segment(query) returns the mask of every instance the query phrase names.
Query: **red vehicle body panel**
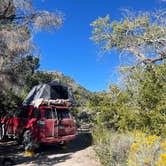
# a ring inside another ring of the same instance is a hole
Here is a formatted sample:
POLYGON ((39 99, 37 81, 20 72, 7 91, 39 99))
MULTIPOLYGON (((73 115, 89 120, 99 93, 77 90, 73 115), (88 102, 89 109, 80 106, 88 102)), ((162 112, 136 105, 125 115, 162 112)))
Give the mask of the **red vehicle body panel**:
POLYGON ((32 134, 33 142, 36 143, 58 143, 63 141, 68 142, 66 141, 70 141, 75 138, 77 132, 76 130, 76 126, 73 118, 70 113, 70 109, 66 106, 39 106, 38 110, 40 115, 39 119, 38 117, 33 117, 33 112, 35 108, 32 106, 28 107, 30 108, 24 110, 24 107, 22 111, 27 111, 28 113, 26 118, 24 117, 16 117, 6 116, 1 119, 1 124, 5 124, 5 131, 7 136, 12 136, 16 138, 20 137, 23 135, 24 131, 28 129, 31 130, 32 134))

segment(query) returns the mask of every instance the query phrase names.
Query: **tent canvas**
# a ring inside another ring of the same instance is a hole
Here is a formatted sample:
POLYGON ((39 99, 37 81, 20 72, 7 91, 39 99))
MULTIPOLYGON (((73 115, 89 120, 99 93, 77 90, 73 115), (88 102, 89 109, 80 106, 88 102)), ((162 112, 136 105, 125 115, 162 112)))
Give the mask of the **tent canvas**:
POLYGON ((76 104, 75 99, 72 92, 72 88, 63 84, 58 81, 52 81, 52 82, 45 84, 41 84, 34 86, 30 92, 29 93, 25 100, 24 99, 23 105, 33 105, 33 102, 38 99, 57 100, 56 99, 68 100, 70 101, 72 105, 74 105, 76 104))

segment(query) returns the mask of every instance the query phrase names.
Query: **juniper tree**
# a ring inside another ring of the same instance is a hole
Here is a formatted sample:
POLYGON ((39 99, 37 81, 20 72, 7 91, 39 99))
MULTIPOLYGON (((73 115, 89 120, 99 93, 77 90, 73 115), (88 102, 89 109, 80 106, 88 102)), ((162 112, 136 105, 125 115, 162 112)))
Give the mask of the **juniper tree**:
POLYGON ((24 71, 29 72, 27 71, 32 70, 36 67, 34 66, 37 61, 35 57, 35 53, 39 54, 36 49, 38 49, 33 42, 33 35, 36 31, 44 29, 48 30, 53 29, 55 30, 61 26, 63 22, 62 16, 59 12, 51 13, 47 11, 39 11, 35 9, 31 0, 1 0, 0 3, 0 70, 1 74, 5 75, 11 73, 12 75, 17 74, 25 73, 24 71))
MULTIPOLYGON (((117 93, 117 99, 115 98, 116 103, 109 112, 103 109, 102 114, 98 117, 109 117, 106 121, 113 121, 114 117, 112 114, 114 110, 118 115, 120 120, 117 120, 117 124, 119 125, 119 129, 128 126, 128 128, 139 128, 137 129, 145 128, 153 133, 161 134, 165 135, 166 119, 166 62, 166 9, 149 13, 147 12, 142 12, 134 13, 127 10, 127 11, 122 19, 115 21, 110 21, 109 14, 103 18, 100 17, 91 24, 93 28, 93 34, 92 38, 101 48, 104 53, 112 50, 116 50, 121 59, 121 63, 119 67, 123 80, 122 84, 125 88, 117 93), (119 100, 124 93, 125 92, 129 98, 125 96, 123 99, 123 105, 119 100), (119 111, 124 110, 121 112, 119 111)), ((110 99, 110 103, 115 100, 110 99)), ((107 107, 108 110, 111 107, 107 107)), ((114 123, 115 127, 116 125, 115 121, 114 123)), ((112 93, 114 91, 111 89, 112 93)))
POLYGON ((62 26, 63 22, 63 17, 61 13, 56 11, 55 13, 51 13, 47 11, 41 11, 36 9, 33 4, 33 0, 1 0, 0 3, 0 99, 1 97, 0 103, 1 107, 0 108, 0 113, 5 113, 9 111, 17 109, 17 104, 21 102, 21 94, 26 85, 26 81, 29 76, 30 78, 39 65, 39 48, 34 44, 33 39, 33 35, 38 31, 43 30, 51 30, 51 29, 55 30, 62 26))
POLYGON ((100 17, 91 24, 93 28, 93 34, 92 38, 96 43, 100 45, 103 51, 109 51, 112 49, 116 49, 119 53, 120 56, 125 56, 125 63, 130 62, 129 65, 131 66, 122 66, 125 67, 133 67, 142 64, 146 65, 149 64, 153 64, 166 59, 166 10, 160 10, 156 12, 150 13, 147 12, 143 13, 141 12, 136 14, 132 13, 127 10, 124 18, 119 21, 110 21, 109 14, 103 18, 100 17))

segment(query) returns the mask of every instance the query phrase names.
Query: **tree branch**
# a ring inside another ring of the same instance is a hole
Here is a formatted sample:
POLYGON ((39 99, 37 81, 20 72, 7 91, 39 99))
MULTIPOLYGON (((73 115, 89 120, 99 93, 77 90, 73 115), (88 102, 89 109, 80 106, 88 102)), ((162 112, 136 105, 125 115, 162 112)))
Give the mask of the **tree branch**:
POLYGON ((0 20, 9 19, 11 19, 15 17, 15 14, 10 14, 9 16, 5 16, 7 15, 7 11, 8 13, 10 9, 14 8, 14 5, 13 7, 11 2, 10 0, 7 6, 2 15, 0 15, 0 20))

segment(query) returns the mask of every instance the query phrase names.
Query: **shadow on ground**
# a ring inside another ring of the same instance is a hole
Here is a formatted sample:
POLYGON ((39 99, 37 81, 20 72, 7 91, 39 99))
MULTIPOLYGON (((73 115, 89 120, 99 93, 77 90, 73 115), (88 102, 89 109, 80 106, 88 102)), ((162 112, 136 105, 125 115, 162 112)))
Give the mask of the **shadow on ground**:
POLYGON ((71 154, 78 151, 82 150, 88 147, 92 144, 92 137, 90 133, 82 133, 78 135, 77 136, 74 140, 67 144, 66 148, 64 149, 61 148, 57 145, 56 144, 52 145, 42 145, 36 152, 35 156, 31 157, 25 157, 23 154, 23 148, 22 150, 21 146, 17 145, 16 142, 11 141, 9 142, 1 142, 0 145, 0 166, 3 165, 5 165, 1 163, 5 160, 4 159, 13 165, 14 162, 16 166, 17 165, 22 164, 28 164, 30 163, 38 165, 50 165, 50 166, 57 163, 63 162, 71 158, 71 154))

